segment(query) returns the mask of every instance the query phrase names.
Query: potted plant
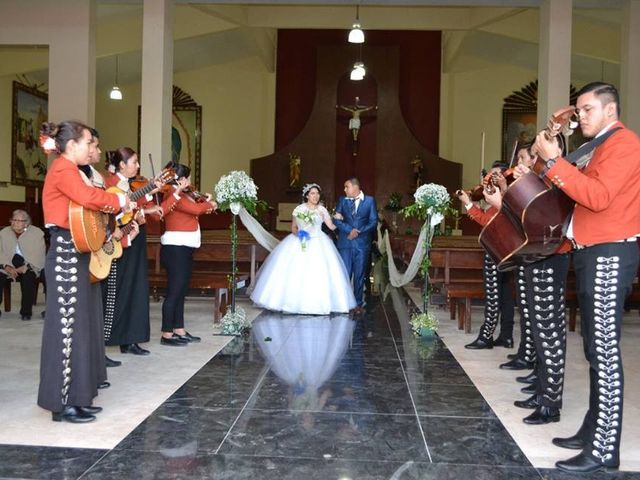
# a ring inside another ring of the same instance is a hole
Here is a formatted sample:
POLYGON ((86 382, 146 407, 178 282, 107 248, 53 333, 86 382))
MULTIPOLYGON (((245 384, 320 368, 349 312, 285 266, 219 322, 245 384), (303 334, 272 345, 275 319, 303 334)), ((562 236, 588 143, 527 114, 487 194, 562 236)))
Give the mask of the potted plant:
POLYGON ((402 203, 402 194, 396 192, 392 192, 387 203, 383 208, 392 212, 392 229, 395 234, 398 230, 397 219, 397 214, 402 208, 401 201, 402 203))
POLYGON ((439 322, 432 312, 425 312, 423 313, 418 313, 411 315, 410 320, 411 328, 415 335, 423 337, 433 337, 439 326, 439 322))

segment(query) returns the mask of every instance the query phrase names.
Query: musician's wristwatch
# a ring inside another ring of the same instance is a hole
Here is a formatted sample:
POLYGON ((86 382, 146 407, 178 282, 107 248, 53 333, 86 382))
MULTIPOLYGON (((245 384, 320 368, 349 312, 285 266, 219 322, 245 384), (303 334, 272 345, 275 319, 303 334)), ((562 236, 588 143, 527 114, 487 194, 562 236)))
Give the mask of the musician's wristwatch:
POLYGON ((547 171, 548 170, 552 168, 556 162, 558 157, 553 157, 555 158, 548 159, 545 163, 547 171))

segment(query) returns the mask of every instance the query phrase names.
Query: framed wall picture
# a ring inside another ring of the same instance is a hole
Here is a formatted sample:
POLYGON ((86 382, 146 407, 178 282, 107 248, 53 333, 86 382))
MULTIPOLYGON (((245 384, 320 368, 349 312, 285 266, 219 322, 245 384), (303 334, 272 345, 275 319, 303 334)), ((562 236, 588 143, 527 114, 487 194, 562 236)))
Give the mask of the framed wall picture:
POLYGON ((537 115, 536 111, 511 111, 503 110, 503 129, 502 136, 503 140, 502 151, 503 153, 502 157, 506 163, 510 163, 513 159, 514 148, 516 144, 521 145, 533 141, 537 133, 537 115))
MULTIPOLYGON (((201 127, 202 107, 196 104, 192 98, 178 87, 174 85, 173 90, 172 125, 171 134, 171 159, 191 167, 191 184, 199 191, 201 178, 201 127)), ((142 156, 140 151, 141 113, 140 105, 138 111, 138 153, 142 156)), ((160 168, 165 166, 160 164, 160 168)))
POLYGON ((16 185, 40 187, 43 183, 47 170, 48 161, 47 157, 39 146, 39 132, 41 124, 48 120, 48 94, 14 80, 13 85, 12 128, 11 173, 11 182, 16 185))

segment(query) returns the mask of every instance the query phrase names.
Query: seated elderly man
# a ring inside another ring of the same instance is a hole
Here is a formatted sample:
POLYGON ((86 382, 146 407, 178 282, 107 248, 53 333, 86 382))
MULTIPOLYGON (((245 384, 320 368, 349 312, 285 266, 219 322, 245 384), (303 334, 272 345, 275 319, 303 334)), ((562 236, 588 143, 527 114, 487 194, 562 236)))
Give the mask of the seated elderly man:
POLYGON ((19 209, 13 212, 10 225, 0 231, 0 298, 7 281, 19 281, 21 285, 22 300, 20 313, 22 320, 30 320, 32 315, 32 307, 35 300, 37 279, 45 264, 45 245, 43 231, 37 227, 31 225, 31 218, 26 211, 19 209))

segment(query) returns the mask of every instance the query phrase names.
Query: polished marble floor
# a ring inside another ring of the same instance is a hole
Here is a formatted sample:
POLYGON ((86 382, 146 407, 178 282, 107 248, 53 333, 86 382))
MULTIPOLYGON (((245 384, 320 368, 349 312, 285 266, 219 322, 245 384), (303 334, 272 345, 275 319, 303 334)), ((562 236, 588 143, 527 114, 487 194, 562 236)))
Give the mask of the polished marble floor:
POLYGON ((603 479, 638 479, 640 475, 632 472, 573 477, 553 470, 534 468, 442 340, 415 339, 405 322, 407 299, 402 292, 394 290, 384 299, 372 300, 364 317, 352 319, 347 316, 294 316, 263 312, 254 320, 250 337, 233 341, 212 358, 113 449, 66 448, 0 445, 0 478, 93 479, 353 479, 603 479))

